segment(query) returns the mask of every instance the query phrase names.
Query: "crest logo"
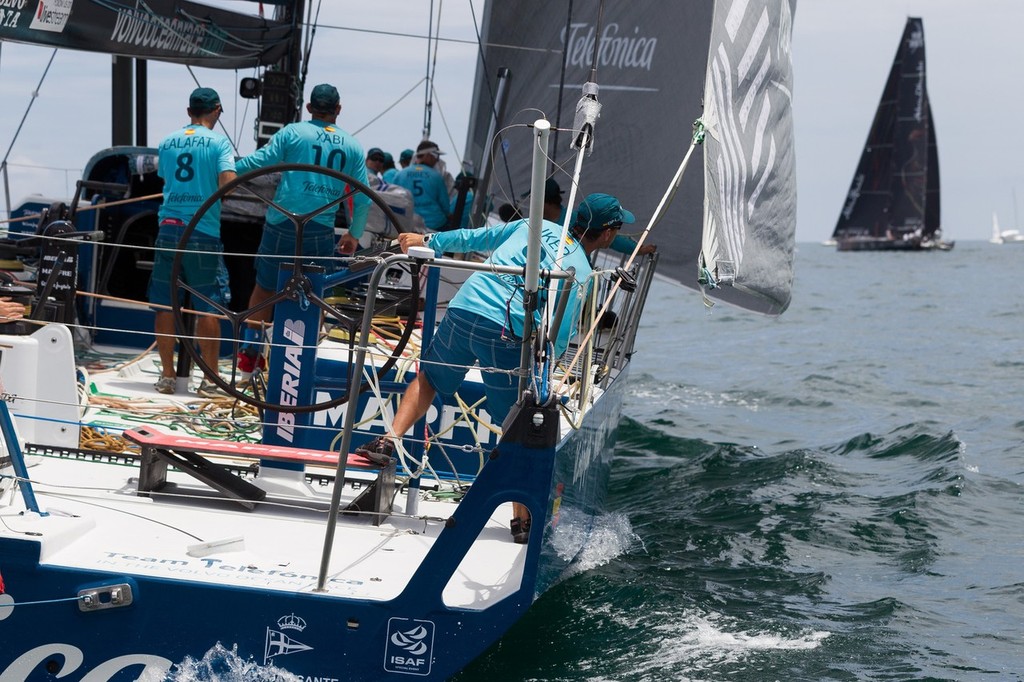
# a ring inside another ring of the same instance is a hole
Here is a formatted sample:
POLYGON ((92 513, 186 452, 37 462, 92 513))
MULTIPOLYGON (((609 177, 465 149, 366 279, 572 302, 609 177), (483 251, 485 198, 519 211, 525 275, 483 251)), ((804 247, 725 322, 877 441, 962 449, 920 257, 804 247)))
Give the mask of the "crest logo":
POLYGON ((302 632, 307 626, 306 621, 293 613, 277 619, 278 631, 268 627, 266 633, 264 665, 271 664, 275 656, 287 655, 311 650, 314 648, 284 634, 283 630, 289 630, 295 632, 302 632))
POLYGON ((292 614, 281 618, 277 621, 278 625, 281 630, 294 630, 300 632, 304 630, 307 625, 305 620, 292 614))

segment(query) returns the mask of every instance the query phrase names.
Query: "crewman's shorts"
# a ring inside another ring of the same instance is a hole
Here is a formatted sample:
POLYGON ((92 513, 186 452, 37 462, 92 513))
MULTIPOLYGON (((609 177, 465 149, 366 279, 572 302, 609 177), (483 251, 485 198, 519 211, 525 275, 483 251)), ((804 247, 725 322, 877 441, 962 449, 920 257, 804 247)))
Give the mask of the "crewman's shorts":
MULTIPOLYGON (((259 286, 270 292, 277 291, 279 272, 282 264, 292 269, 296 253, 295 227, 289 222, 280 224, 265 224, 256 259, 256 281, 259 286)), ((304 229, 301 254, 303 263, 321 266, 329 273, 337 269, 338 263, 336 251, 337 241, 333 227, 329 227, 313 222, 308 222, 304 229)))
MULTIPOLYGON (((223 257, 223 245, 221 239, 193 231, 181 260, 181 280, 204 296, 225 307, 231 300, 227 271, 223 257)), ((155 244, 156 248, 148 291, 149 302, 161 306, 170 306, 172 299, 172 286, 171 277, 174 258, 184 226, 163 225, 159 229, 155 244)), ((194 295, 190 305, 195 311, 215 312, 216 308, 194 295)), ((175 284, 174 288, 180 305, 184 304, 187 291, 175 284)))
POLYGON ((470 366, 479 361, 485 388, 487 411, 495 423, 501 424, 518 397, 518 377, 505 372, 490 372, 485 369, 494 367, 504 370, 512 370, 519 367, 521 352, 520 341, 504 338, 502 326, 482 316, 459 308, 448 308, 422 357, 421 369, 429 383, 441 396, 450 397, 459 389, 470 366))

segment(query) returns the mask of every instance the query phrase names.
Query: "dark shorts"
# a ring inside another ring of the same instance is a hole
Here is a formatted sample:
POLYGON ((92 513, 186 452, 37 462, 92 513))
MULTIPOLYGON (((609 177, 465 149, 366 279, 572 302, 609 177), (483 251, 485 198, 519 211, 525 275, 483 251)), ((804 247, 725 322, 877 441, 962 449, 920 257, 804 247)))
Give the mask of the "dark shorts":
MULTIPOLYGON (((187 252, 182 255, 181 279, 191 287, 210 299, 225 306, 230 302, 230 290, 228 284, 228 273, 222 256, 223 245, 220 239, 193 231, 187 246, 187 252)), ((148 292, 149 302, 157 305, 172 306, 171 289, 171 274, 176 250, 184 228, 176 226, 161 226, 155 244, 156 248, 148 292)), ((199 298, 195 298, 190 304, 193 309, 206 312, 216 312, 215 308, 199 298)), ((184 304, 187 292, 175 286, 179 304, 184 304)))
MULTIPOLYGON (((280 264, 292 265, 296 252, 295 228, 291 223, 279 224, 267 223, 264 228, 256 259, 256 280, 258 285, 267 291, 277 291, 280 264)), ((333 228, 310 222, 305 227, 303 236, 302 249, 303 262, 324 267, 329 274, 337 268, 337 261, 331 257, 336 255, 337 240, 333 228)))
MULTIPOLYGON (((521 348, 520 342, 502 339, 502 326, 475 313, 456 308, 449 308, 443 318, 423 355, 421 369, 430 385, 442 396, 451 397, 461 385, 469 367, 478 361, 481 367, 495 367, 508 370, 519 368, 521 348)), ((501 423, 518 397, 518 377, 509 374, 481 371, 485 389, 487 410, 494 422, 501 423)))

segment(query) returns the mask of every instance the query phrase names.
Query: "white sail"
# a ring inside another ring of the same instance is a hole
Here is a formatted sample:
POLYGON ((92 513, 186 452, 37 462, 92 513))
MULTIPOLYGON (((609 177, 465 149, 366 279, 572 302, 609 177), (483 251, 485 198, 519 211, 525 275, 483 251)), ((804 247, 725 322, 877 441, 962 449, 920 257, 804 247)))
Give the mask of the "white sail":
POLYGON ((792 113, 792 77, 791 38, 795 0, 720 0, 716 3, 705 86, 704 139, 705 179, 704 223, 701 265, 712 296, 758 312, 775 315, 784 311, 790 302, 793 273, 796 197, 792 113))

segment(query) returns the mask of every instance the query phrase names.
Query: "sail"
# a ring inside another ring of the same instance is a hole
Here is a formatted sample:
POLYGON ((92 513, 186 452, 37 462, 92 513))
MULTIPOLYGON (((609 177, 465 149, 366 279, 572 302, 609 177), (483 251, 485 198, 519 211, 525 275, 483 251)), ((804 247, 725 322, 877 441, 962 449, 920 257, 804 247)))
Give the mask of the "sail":
POLYGON ((869 237, 885 239, 899 239, 907 235, 931 235, 939 228, 939 177, 934 128, 927 91, 923 26, 922 19, 910 17, 907 22, 859 163, 833 234, 834 238, 869 237))
POLYGON ((792 59, 790 47, 795 0, 737 0, 717 3, 709 53, 704 116, 705 208, 702 267, 707 269, 709 282, 717 286, 707 294, 745 308, 772 315, 782 313, 789 306, 793 277, 796 199, 792 109, 792 59))
MULTIPOLYGON (((593 192, 613 193, 637 218, 634 233, 649 220, 691 142, 693 121, 700 117, 713 8, 713 0, 605 2, 602 15, 599 0, 553 0, 543 3, 543 11, 531 0, 501 0, 489 3, 484 13, 481 55, 477 68, 475 96, 465 157, 479 162, 486 149, 495 76, 502 67, 511 70, 504 126, 529 125, 542 114, 558 129, 551 137, 552 176, 567 194, 572 170, 571 129, 583 82, 589 81, 594 45, 599 46, 594 82, 598 83, 601 114, 595 128, 592 154, 585 162, 576 201, 593 192)), ((703 200, 703 178, 696 170, 686 173, 670 209, 648 238, 659 247, 658 273, 696 289, 703 200)), ((493 182, 494 204, 521 202, 529 186, 531 149, 530 136, 511 131, 495 147, 493 182)), ((697 166, 702 151, 698 146, 690 165, 697 166)))
POLYGON ((212 68, 235 69, 278 63, 288 51, 296 34, 291 23, 281 22, 183 0, 150 0, 132 3, 85 1, 0 3, 10 9, 0 9, 0 40, 135 57, 212 68))

